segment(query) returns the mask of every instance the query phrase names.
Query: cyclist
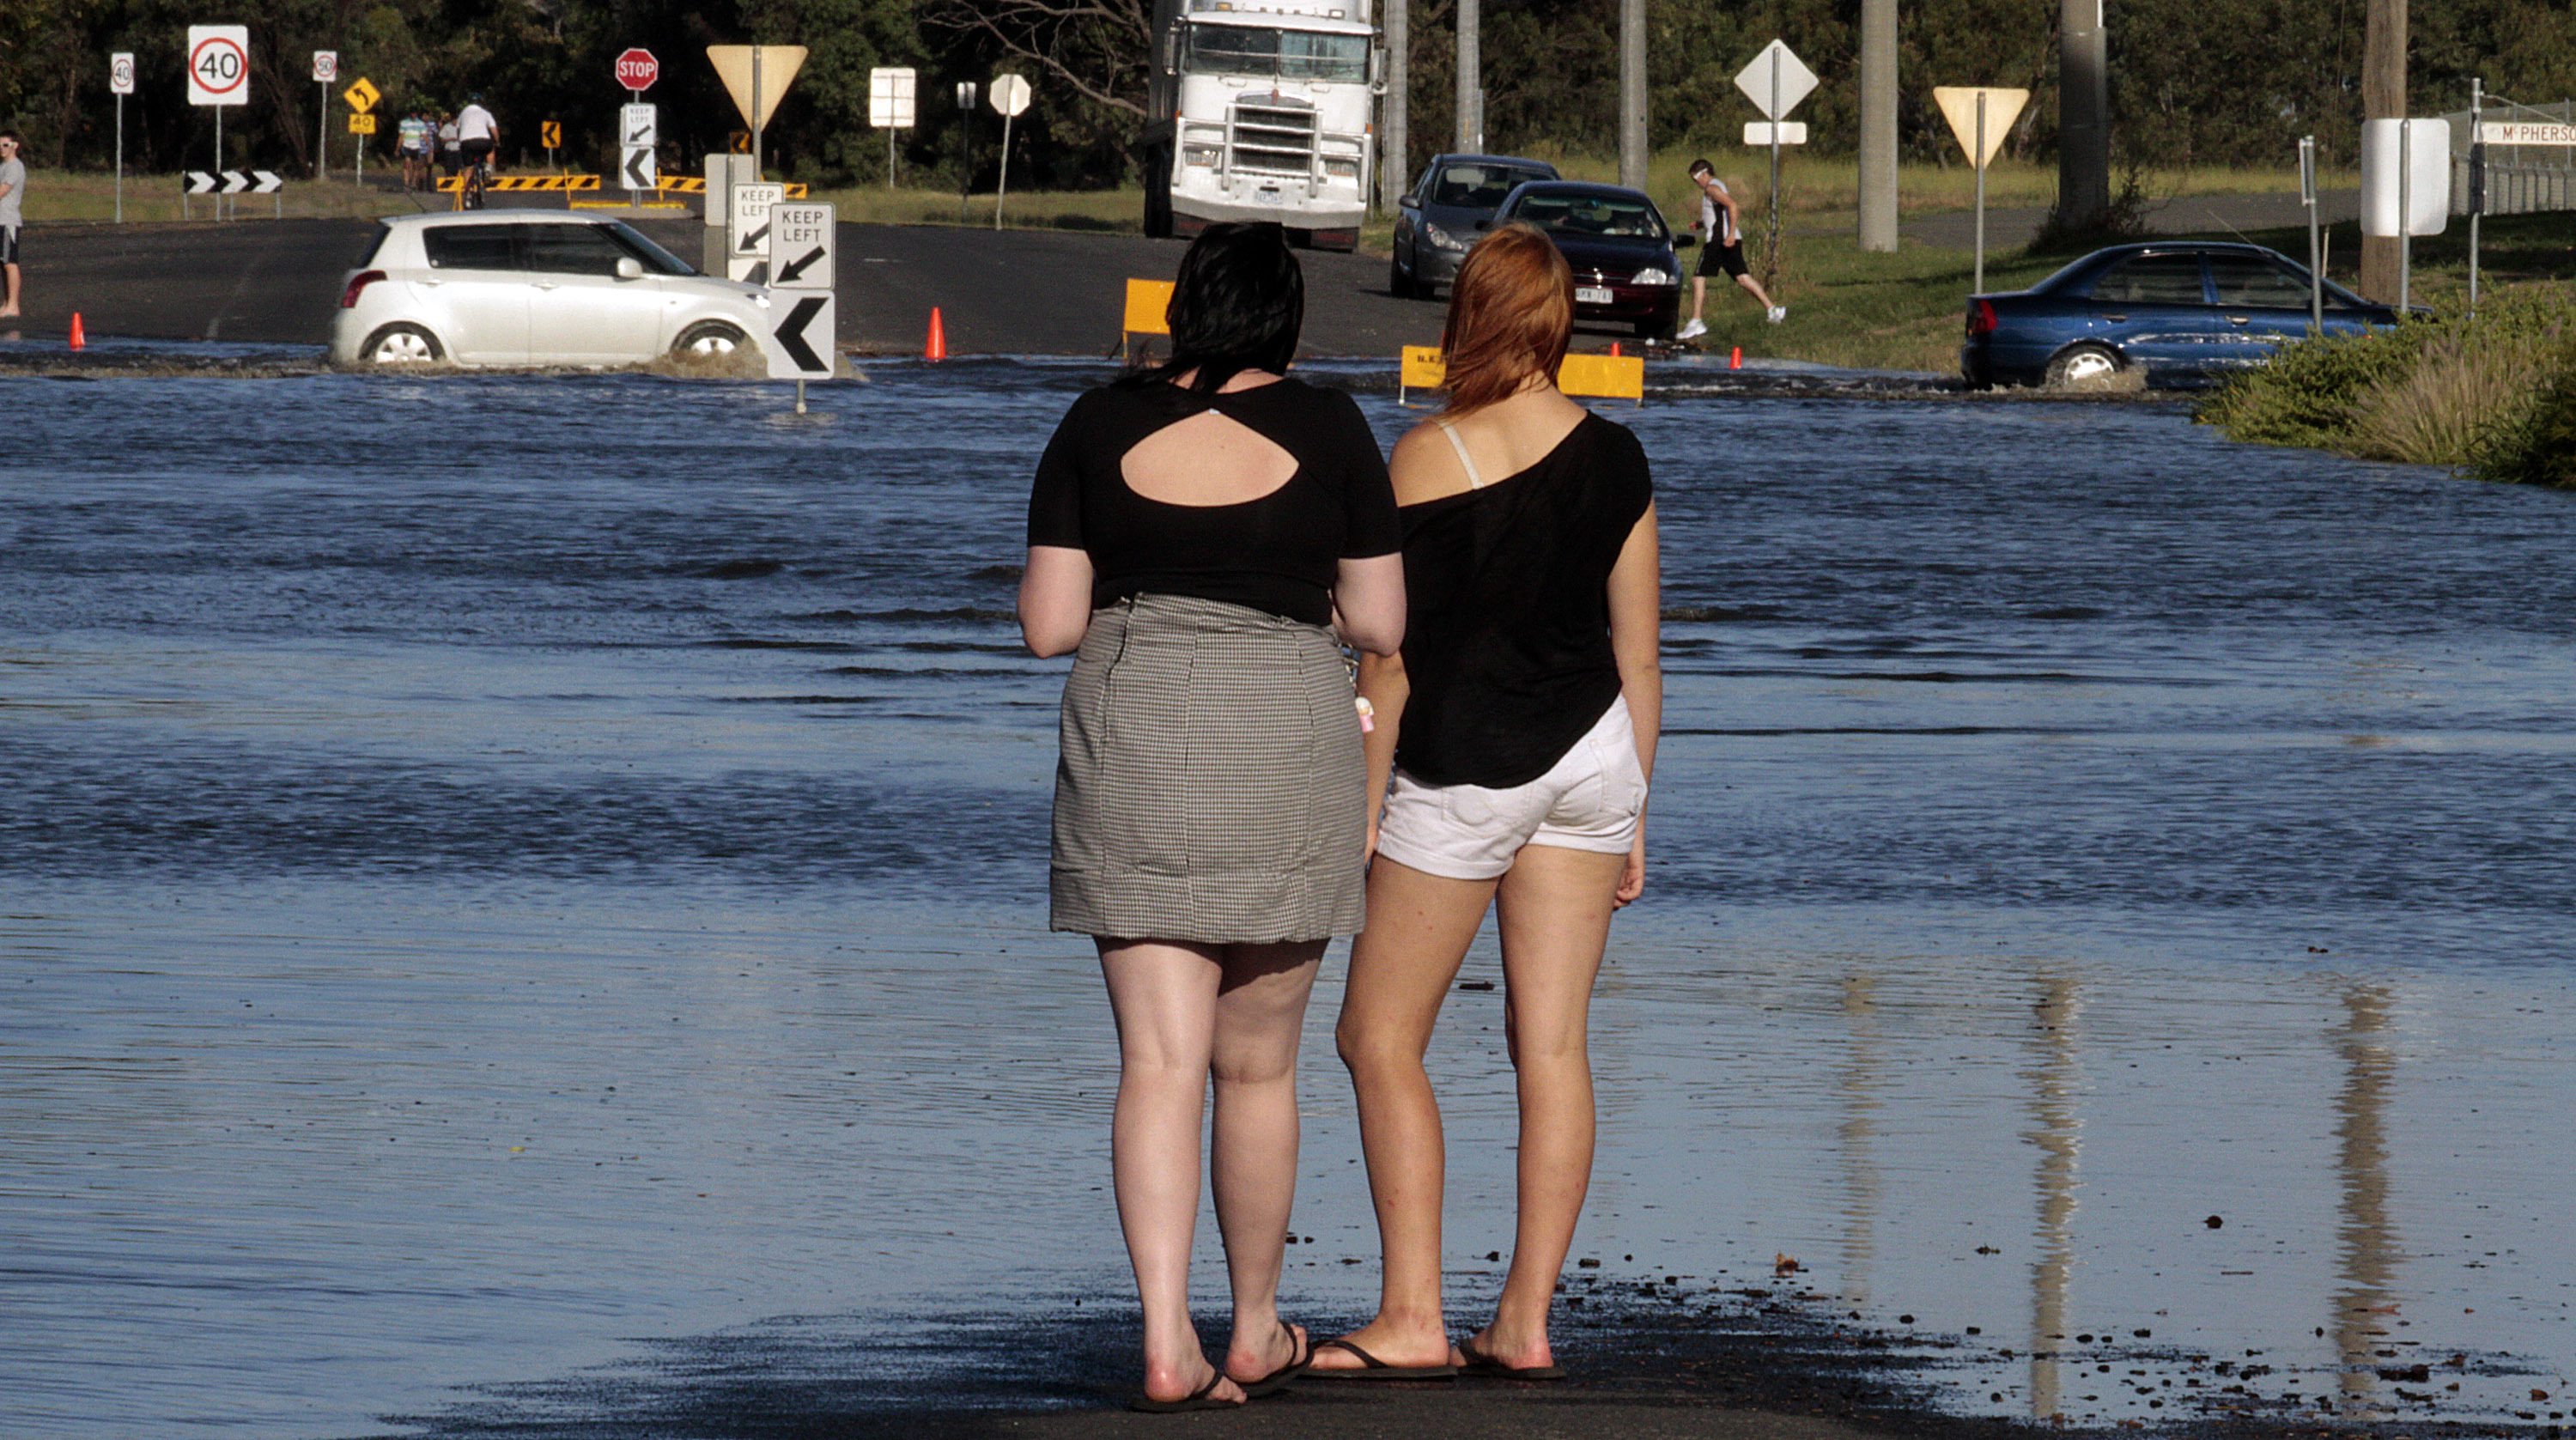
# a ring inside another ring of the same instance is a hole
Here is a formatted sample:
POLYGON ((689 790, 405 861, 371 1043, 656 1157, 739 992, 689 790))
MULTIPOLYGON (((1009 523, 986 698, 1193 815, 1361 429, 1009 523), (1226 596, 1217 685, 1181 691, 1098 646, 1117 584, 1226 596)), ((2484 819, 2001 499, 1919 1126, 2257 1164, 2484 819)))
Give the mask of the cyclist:
POLYGON ((496 151, 500 128, 494 116, 482 103, 482 95, 478 92, 469 95, 467 104, 457 115, 456 122, 460 164, 468 171, 479 170, 486 179, 491 173, 491 161, 496 151))

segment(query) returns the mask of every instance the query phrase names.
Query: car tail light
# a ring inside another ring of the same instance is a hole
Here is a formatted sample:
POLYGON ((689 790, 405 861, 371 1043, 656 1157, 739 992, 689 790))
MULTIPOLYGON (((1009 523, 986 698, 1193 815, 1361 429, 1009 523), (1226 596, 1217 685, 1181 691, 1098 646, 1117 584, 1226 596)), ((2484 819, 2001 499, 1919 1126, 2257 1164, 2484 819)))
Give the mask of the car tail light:
POLYGON ((1997 314, 1991 303, 1983 299, 1972 299, 1967 310, 1966 334, 1971 337, 1989 334, 1998 328, 1997 314))
POLYGON ((365 270, 354 273, 349 280, 339 305, 344 309, 353 309, 357 304, 361 293, 368 284, 388 279, 384 271, 378 270, 365 270))

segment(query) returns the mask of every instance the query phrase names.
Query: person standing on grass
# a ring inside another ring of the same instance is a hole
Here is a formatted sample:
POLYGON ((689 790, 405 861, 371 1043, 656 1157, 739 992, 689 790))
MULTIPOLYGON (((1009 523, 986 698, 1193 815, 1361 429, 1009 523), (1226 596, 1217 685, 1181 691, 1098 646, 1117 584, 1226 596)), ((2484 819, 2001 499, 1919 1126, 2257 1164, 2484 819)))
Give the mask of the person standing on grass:
POLYGON ((1675 337, 1680 340, 1693 339, 1708 333, 1703 319, 1708 269, 1713 262, 1764 307, 1768 323, 1780 324, 1787 314, 1786 307, 1774 304, 1762 285, 1749 274, 1743 251, 1738 208, 1724 182, 1716 177, 1711 162, 1703 158, 1693 161, 1688 174, 1701 192, 1700 218, 1695 227, 1701 233, 1702 254, 1692 282, 1693 316, 1675 337))
POLYGON ((0 318, 19 317, 21 292, 20 241, 22 226, 22 197, 26 182, 26 168, 20 156, 21 142, 15 130, 0 130, 0 270, 5 270, 5 296, 0 296, 0 318))
POLYGON ((1362 656, 1358 684, 1377 721, 1364 746, 1382 815, 1372 827, 1366 927, 1354 944, 1337 1038, 1352 1079, 1384 1263, 1379 1311, 1364 1328, 1316 1347, 1312 1379, 1442 1379, 1462 1372, 1523 1380, 1558 1379, 1548 1315, 1590 1180, 1596 1129, 1587 1012, 1614 914, 1645 888, 1644 816, 1662 710, 1657 522, 1647 455, 1632 432, 1568 399, 1553 381, 1571 338, 1575 289, 1568 263, 1542 231, 1513 222, 1479 240, 1459 269, 1444 336, 1446 408, 1398 441, 1391 465, 1400 518, 1409 623, 1397 656, 1362 656), (1444 1001, 1489 908, 1499 912, 1506 1047, 1518 1081, 1517 1218, 1509 1270, 1490 1325, 1452 1343, 1442 1301, 1443 1129, 1423 1060, 1444 1001))

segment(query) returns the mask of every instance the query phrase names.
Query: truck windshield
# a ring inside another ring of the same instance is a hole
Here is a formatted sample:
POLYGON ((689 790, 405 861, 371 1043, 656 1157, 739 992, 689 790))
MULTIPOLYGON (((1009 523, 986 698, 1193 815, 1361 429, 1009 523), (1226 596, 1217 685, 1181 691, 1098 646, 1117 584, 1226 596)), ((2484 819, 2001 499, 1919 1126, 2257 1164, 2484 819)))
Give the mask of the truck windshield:
POLYGON ((1535 195, 1525 198, 1512 218, 1533 223, 1552 235, 1575 237, 1635 237, 1662 239, 1667 235, 1663 222, 1650 203, 1640 199, 1576 195, 1535 195))
POLYGON ((1194 24, 1190 28, 1185 68, 1191 72, 1313 80, 1355 82, 1367 80, 1367 36, 1227 25, 1194 24))

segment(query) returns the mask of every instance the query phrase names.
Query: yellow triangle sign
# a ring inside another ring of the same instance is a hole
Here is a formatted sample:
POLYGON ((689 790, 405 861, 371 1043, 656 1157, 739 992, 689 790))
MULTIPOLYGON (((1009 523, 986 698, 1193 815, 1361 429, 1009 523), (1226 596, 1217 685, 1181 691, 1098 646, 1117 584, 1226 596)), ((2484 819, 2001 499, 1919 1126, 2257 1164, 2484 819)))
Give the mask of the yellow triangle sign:
POLYGON ((763 129, 807 57, 806 46, 709 46, 706 53, 748 126, 755 131, 763 129), (755 114, 755 58, 758 72, 757 97, 755 114))
POLYGON ((1983 169, 1998 151, 2031 93, 2026 89, 2002 87, 1934 87, 1933 96, 1973 166, 1983 169), (1983 154, 1976 153, 1979 130, 1978 99, 1983 96, 1983 154))

